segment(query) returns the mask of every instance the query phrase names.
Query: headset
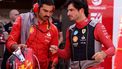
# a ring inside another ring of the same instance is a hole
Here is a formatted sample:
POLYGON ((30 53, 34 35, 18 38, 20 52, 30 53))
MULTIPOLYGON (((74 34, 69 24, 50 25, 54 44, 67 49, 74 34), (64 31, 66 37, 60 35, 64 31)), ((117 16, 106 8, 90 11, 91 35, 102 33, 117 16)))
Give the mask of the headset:
POLYGON ((36 2, 33 6, 33 12, 36 13, 38 12, 39 8, 39 4, 37 3, 36 2))
MULTIPOLYGON (((35 15, 38 15, 39 10, 39 6, 45 1, 47 0, 33 0, 35 1, 33 5, 33 13, 34 11, 35 15)), ((36 27, 39 31, 44 33, 48 32, 50 28, 50 23, 48 19, 48 24, 47 31, 45 32, 40 29, 39 29, 37 25, 34 25, 34 27, 36 27)), ((54 0, 51 1, 54 3, 54 0)))

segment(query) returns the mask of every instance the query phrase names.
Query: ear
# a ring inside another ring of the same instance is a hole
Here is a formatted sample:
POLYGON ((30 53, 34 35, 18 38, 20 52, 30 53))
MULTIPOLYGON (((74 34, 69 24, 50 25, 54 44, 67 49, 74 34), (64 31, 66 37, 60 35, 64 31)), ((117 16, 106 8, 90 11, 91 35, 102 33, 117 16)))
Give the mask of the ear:
POLYGON ((80 13, 84 13, 84 9, 82 7, 79 11, 80 13))
POLYGON ((37 4, 36 2, 33 6, 33 12, 36 13, 38 12, 39 8, 38 2, 37 4))

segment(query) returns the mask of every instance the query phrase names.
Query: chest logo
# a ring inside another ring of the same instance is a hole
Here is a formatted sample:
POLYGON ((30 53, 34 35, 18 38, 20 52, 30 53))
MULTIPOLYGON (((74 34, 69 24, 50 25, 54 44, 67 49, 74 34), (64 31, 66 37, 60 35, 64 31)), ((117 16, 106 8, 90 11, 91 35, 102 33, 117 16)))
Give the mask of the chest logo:
POLYGON ((49 38, 51 36, 50 32, 48 32, 47 35, 49 38))
POLYGON ((74 33, 74 35, 77 35, 78 34, 78 30, 75 30, 74 33))
POLYGON ((33 33, 34 32, 34 28, 32 27, 30 27, 30 33, 33 33))
POLYGON ((82 34, 85 34, 86 33, 86 29, 82 29, 82 34))
POLYGON ((77 42, 78 41, 78 37, 77 36, 73 36, 73 42, 77 42))
POLYGON ((86 39, 85 36, 82 36, 81 39, 84 40, 86 39))

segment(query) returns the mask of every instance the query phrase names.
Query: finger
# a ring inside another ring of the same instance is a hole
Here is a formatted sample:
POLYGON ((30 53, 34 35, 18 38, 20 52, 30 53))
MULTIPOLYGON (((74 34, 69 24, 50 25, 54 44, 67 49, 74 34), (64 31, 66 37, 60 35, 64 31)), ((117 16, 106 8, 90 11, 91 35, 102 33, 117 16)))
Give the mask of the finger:
POLYGON ((49 48, 56 50, 57 50, 57 46, 52 46, 49 48))
POLYGON ((94 61, 99 62, 100 62, 100 63, 105 61, 102 59, 97 59, 94 61))
POLYGON ((53 48, 48 49, 52 52, 53 50, 53 48))
POLYGON ((19 46, 22 50, 23 49, 27 48, 27 45, 23 44, 19 44, 19 46))
POLYGON ((102 54, 99 54, 95 57, 95 61, 99 62, 103 62, 104 60, 101 55, 102 54))
POLYGON ((23 44, 20 45, 23 47, 27 47, 27 45, 23 44))
POLYGON ((50 51, 53 53, 57 52, 56 51, 55 49, 51 48, 50 47, 50 51))
POLYGON ((95 53, 92 57, 94 60, 95 58, 95 57, 99 54, 95 53))
POLYGON ((96 52, 94 56, 93 54, 93 58, 94 58, 100 55, 100 52, 97 52, 97 54, 96 52))

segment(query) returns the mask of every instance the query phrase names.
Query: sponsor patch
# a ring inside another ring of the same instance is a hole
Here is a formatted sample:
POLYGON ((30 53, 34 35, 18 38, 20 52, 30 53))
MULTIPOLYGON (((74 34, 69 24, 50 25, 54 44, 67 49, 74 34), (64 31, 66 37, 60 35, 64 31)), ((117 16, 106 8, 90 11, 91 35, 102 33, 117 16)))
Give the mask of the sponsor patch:
POLYGON ((73 36, 73 42, 77 42, 78 41, 78 37, 77 36, 73 36))

